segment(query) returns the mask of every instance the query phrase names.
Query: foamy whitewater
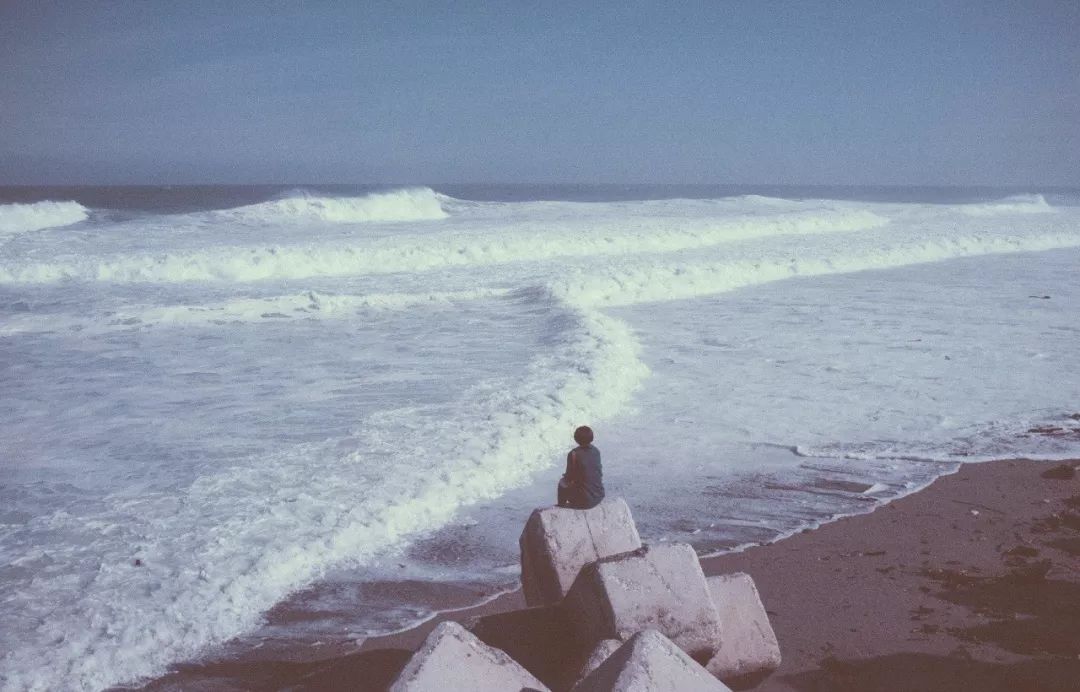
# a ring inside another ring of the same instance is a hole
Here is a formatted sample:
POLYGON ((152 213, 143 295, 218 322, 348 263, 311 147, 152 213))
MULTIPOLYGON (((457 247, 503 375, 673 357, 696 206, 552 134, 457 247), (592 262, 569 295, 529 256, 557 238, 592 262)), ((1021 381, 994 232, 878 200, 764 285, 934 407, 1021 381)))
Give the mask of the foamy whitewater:
POLYGON ((48 228, 70 225, 87 219, 87 209, 80 204, 72 201, 58 202, 46 200, 30 204, 21 204, 17 203, 0 205, 0 238, 48 228))
POLYGON ((626 496, 647 540, 689 540, 705 553, 768 540, 914 491, 962 462, 1014 456, 1054 459, 1080 456, 1080 209, 1075 200, 1030 195, 891 202, 743 195, 702 199, 626 199, 627 194, 569 194, 592 201, 537 201, 493 188, 474 195, 412 188, 363 192, 272 191, 223 209, 196 197, 167 205, 110 206, 74 195, 0 204, 0 407, 0 687, 5 690, 99 689, 160 674, 173 662, 261 646, 338 647, 421 620, 445 604, 432 594, 458 588, 464 605, 513 586, 518 532, 533 505, 548 503, 575 425, 595 427, 609 493, 626 496))

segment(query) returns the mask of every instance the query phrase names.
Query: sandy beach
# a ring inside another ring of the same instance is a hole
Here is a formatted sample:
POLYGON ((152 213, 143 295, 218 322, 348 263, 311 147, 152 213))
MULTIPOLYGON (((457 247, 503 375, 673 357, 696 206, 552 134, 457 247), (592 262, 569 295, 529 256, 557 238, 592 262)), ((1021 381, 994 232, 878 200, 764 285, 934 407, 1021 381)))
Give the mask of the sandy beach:
MULTIPOLYGON (((763 692, 833 690, 1073 690, 1080 673, 1080 482, 1073 470, 1080 461, 1058 464, 1019 459, 966 465, 921 491, 888 504, 871 513, 842 519, 771 544, 704 560, 707 575, 743 571, 753 575, 779 640, 784 658, 781 668, 763 680, 742 681, 739 687, 763 692)), ((524 606, 519 591, 477 607, 449 613, 403 633, 366 640, 357 654, 307 661, 302 654, 265 661, 250 657, 184 666, 143 688, 147 690, 384 689, 433 626, 445 618, 466 622, 482 615, 506 613, 506 627, 516 626, 512 611, 524 606)), ((522 641, 537 655, 544 673, 554 684, 565 684, 575 664, 556 666, 557 648, 522 641)), ((558 622, 539 635, 557 643, 558 622)))

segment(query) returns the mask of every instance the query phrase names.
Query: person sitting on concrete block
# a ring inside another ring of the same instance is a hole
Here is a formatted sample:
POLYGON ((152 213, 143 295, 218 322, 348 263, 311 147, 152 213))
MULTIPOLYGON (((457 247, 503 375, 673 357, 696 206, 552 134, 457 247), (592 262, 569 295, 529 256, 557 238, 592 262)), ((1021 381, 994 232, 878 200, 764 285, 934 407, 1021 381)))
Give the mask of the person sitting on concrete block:
POLYGON ((634 635, 573 688, 573 692, 625 692, 669 690, 683 692, 732 692, 729 688, 710 674, 669 639, 655 630, 644 630, 634 635))
POLYGON ((706 579, 693 548, 685 544, 661 544, 598 560, 583 567, 563 601, 563 608, 580 647, 588 651, 601 639, 626 639, 643 629, 657 629, 693 657, 704 663, 710 659, 721 642, 721 627, 718 613, 711 597, 706 579))
POLYGON ((430 633, 421 647, 412 657, 390 687, 388 692, 443 692, 447 690, 468 690, 476 692, 499 692, 527 690, 549 692, 547 687, 505 653, 485 644, 459 624, 451 621, 441 623, 430 633))
POLYGON ((522 587, 526 603, 531 606, 556 604, 564 597, 583 566, 598 559, 638 549, 642 544, 628 506, 622 498, 611 498, 588 510, 575 510, 556 507, 537 509, 532 513, 520 537, 522 587))
POLYGON ((781 662, 779 645, 753 580, 749 575, 741 572, 707 578, 710 593, 719 613, 723 638, 721 645, 706 667, 715 676, 724 680, 733 681, 753 676, 764 676, 778 668, 781 662))
POLYGON ((593 431, 587 426, 581 426, 574 431, 574 440, 579 445, 568 453, 566 471, 558 483, 557 494, 557 506, 577 509, 590 509, 600 503, 605 495, 602 479, 602 469, 600 451, 591 444, 594 438, 593 431))

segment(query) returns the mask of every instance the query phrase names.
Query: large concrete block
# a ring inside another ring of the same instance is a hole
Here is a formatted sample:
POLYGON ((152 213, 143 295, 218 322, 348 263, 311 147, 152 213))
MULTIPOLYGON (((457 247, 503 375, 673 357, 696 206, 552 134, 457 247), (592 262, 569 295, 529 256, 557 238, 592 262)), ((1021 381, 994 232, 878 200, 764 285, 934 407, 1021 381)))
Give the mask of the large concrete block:
POLYGON ((412 657, 390 687, 390 692, 444 692, 448 690, 473 690, 477 692, 501 692, 526 690, 548 692, 548 688, 501 650, 487 646, 457 623, 446 621, 437 626, 429 635, 422 646, 412 657))
POLYGON ((689 692, 730 692, 729 688, 710 674, 670 640, 655 630, 645 630, 634 635, 600 665, 573 688, 573 692, 666 692, 670 691, 689 692))
POLYGON ((598 559, 641 548, 641 541, 629 509, 622 498, 609 498, 592 509, 584 510, 555 507, 537 509, 532 513, 520 537, 523 594, 529 606, 557 604, 565 595, 582 567, 598 559))
POLYGON ((585 678, 595 670, 612 654, 622 646, 624 642, 614 639, 604 639, 597 643, 580 670, 576 679, 578 683, 585 678))
POLYGON ((735 573, 707 578, 709 589, 719 614, 723 636, 722 643, 706 668, 716 677, 727 680, 771 672, 780 666, 781 660, 779 645, 753 580, 747 573, 735 573))
POLYGON ((693 548, 685 544, 661 544, 599 560, 583 568, 563 602, 566 617, 573 627, 579 645, 587 651, 603 638, 625 640, 640 630, 654 629, 664 634, 690 655, 704 662, 712 656, 720 641, 721 631, 718 613, 711 597, 705 577, 693 548))

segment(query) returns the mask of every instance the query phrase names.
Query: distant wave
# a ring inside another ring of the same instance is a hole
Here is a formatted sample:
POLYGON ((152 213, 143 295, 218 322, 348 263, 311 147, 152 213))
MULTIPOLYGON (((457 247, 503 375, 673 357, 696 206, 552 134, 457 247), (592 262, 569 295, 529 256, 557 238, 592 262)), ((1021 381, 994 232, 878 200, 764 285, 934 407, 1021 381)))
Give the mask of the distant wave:
POLYGON ((0 205, 0 236, 15 235, 21 233, 68 225, 85 220, 88 216, 88 210, 79 203, 72 201, 42 201, 28 204, 10 204, 0 205))
POLYGON ((479 266, 577 256, 649 255, 705 247, 774 235, 813 235, 852 232, 886 226, 887 219, 866 210, 832 209, 682 224, 612 227, 585 237, 578 230, 554 227, 520 229, 502 234, 464 233, 434 237, 416 234, 395 236, 391 239, 355 240, 347 244, 298 245, 274 247, 221 247, 159 255, 119 255, 105 259, 84 258, 7 268, 0 266, 0 282, 48 282, 69 279, 121 282, 250 281, 270 279, 418 272, 448 267, 479 266))
POLYGON ((1042 194, 1027 194, 1008 197, 995 202, 961 205, 960 210, 964 213, 971 216, 993 216, 1007 214, 1053 213, 1056 209, 1048 203, 1042 194))
POLYGON ((337 223, 349 223, 411 221, 446 218, 447 214, 441 204, 442 196, 428 188, 408 188, 356 197, 327 197, 302 194, 214 213, 232 220, 260 223, 277 223, 291 221, 317 221, 337 223))

